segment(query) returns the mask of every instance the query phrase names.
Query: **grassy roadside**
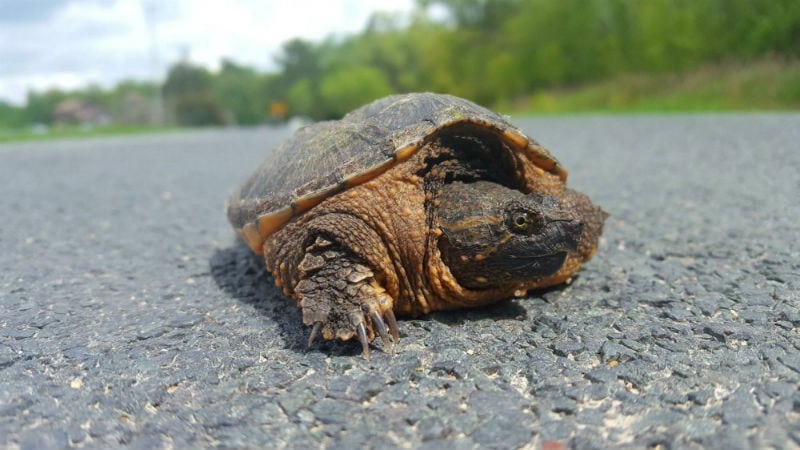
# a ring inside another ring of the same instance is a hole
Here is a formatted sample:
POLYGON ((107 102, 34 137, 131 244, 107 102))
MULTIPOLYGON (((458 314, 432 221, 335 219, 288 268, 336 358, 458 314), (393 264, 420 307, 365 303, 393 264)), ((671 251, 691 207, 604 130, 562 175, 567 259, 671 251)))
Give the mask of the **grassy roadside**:
POLYGON ((674 112, 800 110, 800 61, 783 61, 775 58, 746 63, 726 63, 711 65, 680 73, 660 74, 624 75, 608 80, 578 87, 544 90, 514 103, 509 109, 524 113, 539 114, 545 113, 626 112, 674 112))
POLYGON ((0 128, 0 144, 5 143, 77 138, 97 137, 127 135, 155 133, 179 129, 176 127, 129 126, 114 125, 84 129, 77 127, 69 127, 55 128, 44 131, 42 130, 38 131, 28 128, 20 130, 18 129, 12 129, 0 128))

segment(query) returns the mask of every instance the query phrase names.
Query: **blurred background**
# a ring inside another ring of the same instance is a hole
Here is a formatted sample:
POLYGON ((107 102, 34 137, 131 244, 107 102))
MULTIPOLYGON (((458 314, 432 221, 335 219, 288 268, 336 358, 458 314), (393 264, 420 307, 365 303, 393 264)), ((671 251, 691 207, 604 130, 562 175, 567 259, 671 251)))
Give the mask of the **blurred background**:
POLYGON ((0 0, 0 141, 79 133, 118 133, 189 126, 250 125, 336 118, 363 103, 395 92, 428 91, 451 93, 512 114, 548 113, 755 110, 800 110, 800 0, 338 0, 322 2, 310 0, 271 1, 41 0, 0 0))

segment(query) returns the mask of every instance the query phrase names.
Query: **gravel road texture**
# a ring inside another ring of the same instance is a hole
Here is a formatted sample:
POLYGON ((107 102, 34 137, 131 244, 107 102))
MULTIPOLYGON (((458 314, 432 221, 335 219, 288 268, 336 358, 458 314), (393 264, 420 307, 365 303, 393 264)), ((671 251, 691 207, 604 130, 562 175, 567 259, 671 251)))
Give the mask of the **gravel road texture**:
POLYGON ((74 447, 183 448, 187 447, 396 448, 575 448, 798 448, 800 437, 800 114, 750 114, 746 115, 601 116, 511 119, 551 150, 570 171, 570 185, 586 193, 611 213, 598 254, 570 284, 480 310, 436 314, 416 320, 401 320, 401 348, 392 359, 375 343, 371 363, 364 360, 356 343, 325 342, 305 350, 308 333, 293 302, 284 297, 264 271, 262 262, 238 242, 223 213, 224 199, 289 132, 282 128, 225 130, 0 146, 0 307, 0 447, 21 449, 74 447))

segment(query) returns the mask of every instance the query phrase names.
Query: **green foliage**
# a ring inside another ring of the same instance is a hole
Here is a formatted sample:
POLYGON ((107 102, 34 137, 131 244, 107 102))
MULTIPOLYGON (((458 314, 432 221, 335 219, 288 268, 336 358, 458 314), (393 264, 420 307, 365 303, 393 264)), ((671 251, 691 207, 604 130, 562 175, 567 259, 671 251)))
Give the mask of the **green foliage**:
POLYGON ((218 99, 212 92, 214 79, 208 70, 200 66, 193 65, 187 62, 179 62, 171 67, 166 80, 162 89, 162 93, 167 106, 177 123, 181 125, 196 126, 219 125, 225 122, 222 108, 218 99))
POLYGON ((68 94, 60 90, 52 89, 42 93, 29 92, 27 98, 27 105, 26 107, 28 118, 31 124, 40 124, 49 125, 53 123, 53 114, 56 108, 60 103, 68 98, 68 94))
POLYGON ((223 113, 218 101, 210 94, 201 92, 193 93, 189 92, 180 95, 176 100, 174 106, 177 124, 189 126, 200 126, 219 125, 224 123, 223 113))
POLYGON ((268 106, 266 100, 266 79, 250 68, 238 65, 228 60, 224 60, 220 71, 213 80, 213 91, 221 106, 225 110, 231 115, 235 123, 244 124, 256 124, 264 121, 268 106))
POLYGON ((318 50, 315 45, 307 41, 300 39, 293 39, 283 45, 283 54, 278 58, 278 62, 282 69, 281 74, 286 81, 291 84, 301 79, 306 78, 316 80, 320 74, 318 50))
POLYGON ((333 117, 340 117, 349 111, 374 99, 388 95, 392 93, 392 89, 383 73, 378 69, 365 66, 355 66, 342 68, 326 76, 321 84, 321 94, 326 113, 333 117))
POLYGON ((525 2, 522 0, 418 0, 418 4, 425 9, 435 5, 443 6, 450 12, 451 20, 456 28, 463 29, 476 29, 490 33, 498 29, 508 17, 512 17, 525 2))
POLYGON ((317 104, 315 101, 316 95, 311 80, 304 78, 295 82, 288 91, 286 98, 289 105, 289 114, 297 116, 314 116, 314 109, 317 104))
POLYGON ((281 68, 279 75, 274 84, 274 88, 279 92, 276 99, 288 102, 289 115, 305 115, 320 119, 319 109, 321 102, 319 90, 321 75, 319 49, 313 43, 300 39, 293 39, 283 45, 282 55, 276 59, 281 68))
MULTIPOLYGON (((374 14, 361 34, 315 42, 295 38, 285 43, 276 61, 279 71, 267 75, 225 59, 216 73, 182 60, 170 67, 164 84, 124 82, 109 91, 92 86, 76 91, 30 92, 24 110, 0 103, 0 127, 17 127, 33 124, 52 125, 54 109, 66 99, 84 100, 105 110, 116 124, 159 124, 161 99, 170 123, 190 125, 227 124, 256 124, 298 115, 319 119, 335 118, 370 100, 393 92, 436 91, 463 96, 487 105, 517 105, 530 98, 547 110, 553 103, 574 97, 552 93, 601 85, 606 80, 657 79, 731 61, 756 63, 770 57, 792 61, 800 58, 800 0, 416 0, 417 8, 402 24, 386 12, 374 14)), ((719 88, 696 92, 698 101, 712 107, 744 103, 723 99, 752 98, 740 92, 782 91, 774 100, 795 106, 798 91, 795 78, 790 77, 754 78, 748 84, 722 83, 719 88), (780 89, 752 84, 762 79, 775 80, 780 89)), ((648 89, 640 92, 610 81, 616 92, 602 91, 609 109, 655 91, 648 89)), ((796 70, 796 65, 786 64, 775 70, 796 70)))
POLYGON ((575 88, 556 88, 543 90, 516 103, 515 108, 538 113, 570 113, 584 111, 678 111, 739 110, 758 109, 763 110, 800 109, 800 61, 790 62, 774 58, 768 58, 743 64, 727 62, 707 65, 678 73, 654 74, 625 74, 609 80, 591 83, 575 88))
POLYGON ((163 96, 167 99, 176 99, 187 94, 206 93, 211 91, 212 79, 210 72, 205 68, 191 64, 187 62, 179 62, 171 67, 168 72, 167 78, 162 88, 163 96))
POLYGON ((152 82, 144 82, 127 80, 119 83, 110 91, 106 93, 107 98, 104 103, 115 124, 124 125, 156 125, 160 123, 161 112, 160 108, 161 100, 160 86, 152 82))
POLYGON ((0 128, 18 128, 23 127, 28 123, 28 119, 25 108, 19 107, 0 101, 0 128))

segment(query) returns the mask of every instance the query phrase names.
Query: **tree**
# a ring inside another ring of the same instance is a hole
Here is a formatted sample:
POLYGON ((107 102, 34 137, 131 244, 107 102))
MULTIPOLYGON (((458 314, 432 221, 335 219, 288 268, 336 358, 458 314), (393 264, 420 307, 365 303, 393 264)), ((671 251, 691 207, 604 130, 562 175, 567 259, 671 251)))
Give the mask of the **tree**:
POLYGON ((322 104, 319 87, 322 74, 319 57, 319 51, 314 45, 307 41, 300 39, 293 39, 284 44, 282 48, 282 55, 276 59, 281 68, 280 75, 274 86, 277 90, 279 98, 275 100, 287 100, 290 115, 302 114, 321 119, 321 114, 314 110, 322 104))
POLYGON ((182 125, 198 126, 221 124, 225 122, 222 109, 218 101, 214 96, 212 90, 212 76, 205 68, 193 65, 187 62, 180 62, 173 65, 170 69, 162 90, 166 105, 178 123, 182 125))
POLYGON ((28 118, 26 114, 25 108, 15 106, 0 100, 0 128, 23 128, 28 122, 28 118))
POLYGON ((288 114, 292 116, 305 116, 317 118, 323 118, 320 114, 314 110, 319 111, 319 106, 315 101, 315 95, 309 79, 301 79, 293 84, 286 94, 285 98, 288 103, 288 114))
POLYGON ((335 72, 326 75, 322 83, 321 92, 325 111, 329 117, 340 117, 352 110, 372 100, 391 94, 392 89, 382 72, 374 68, 365 66, 344 67, 335 72))
POLYGON ((239 65, 229 60, 223 60, 221 70, 213 79, 213 90, 222 107, 232 115, 237 124, 254 124, 264 121, 268 105, 264 79, 251 68, 239 65))
POLYGON ((198 92, 186 93, 178 97, 174 105, 176 118, 179 124, 191 126, 206 126, 223 124, 225 122, 222 109, 216 99, 207 93, 198 92))
POLYGON ((460 29, 476 29, 486 33, 490 33, 500 28, 508 18, 513 17, 519 8, 524 4, 524 0, 418 0, 417 4, 424 9, 434 5, 443 6, 448 12, 455 28, 460 29))
POLYGON ((34 91, 28 91, 27 98, 26 108, 28 119, 32 124, 42 124, 49 125, 53 123, 53 114, 57 106, 63 101, 68 98, 68 94, 58 89, 51 89, 42 93, 38 93, 34 91))
POLYGON ((208 70, 200 66, 193 65, 187 62, 178 62, 171 67, 168 72, 167 78, 162 88, 162 94, 167 99, 174 99, 186 94, 195 94, 201 92, 211 92, 212 82, 211 75, 208 70))

